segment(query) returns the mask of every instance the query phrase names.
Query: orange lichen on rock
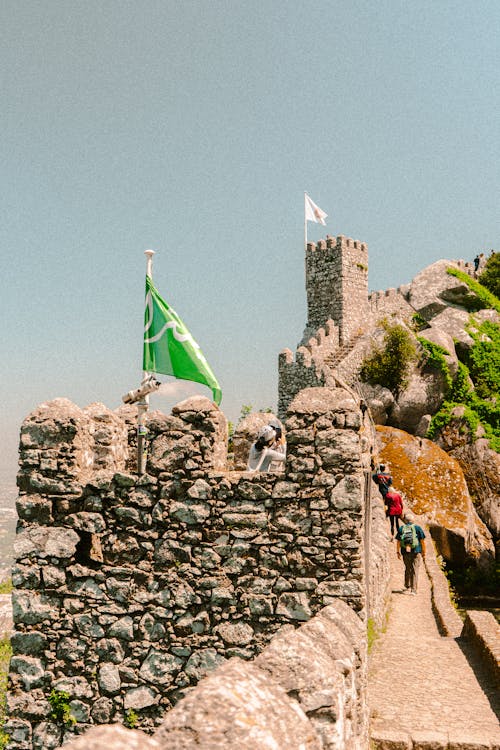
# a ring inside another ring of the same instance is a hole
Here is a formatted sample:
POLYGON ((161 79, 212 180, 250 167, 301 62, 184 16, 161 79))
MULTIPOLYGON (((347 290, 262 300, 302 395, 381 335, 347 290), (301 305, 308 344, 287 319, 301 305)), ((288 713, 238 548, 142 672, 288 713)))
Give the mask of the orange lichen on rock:
POLYGON ((477 515, 471 500, 463 472, 458 461, 429 440, 415 437, 401 430, 385 426, 376 426, 380 446, 380 460, 389 467, 395 487, 404 493, 406 505, 416 514, 424 517, 443 557, 448 561, 463 562, 469 557, 477 559, 494 555, 494 548, 490 533, 477 515))

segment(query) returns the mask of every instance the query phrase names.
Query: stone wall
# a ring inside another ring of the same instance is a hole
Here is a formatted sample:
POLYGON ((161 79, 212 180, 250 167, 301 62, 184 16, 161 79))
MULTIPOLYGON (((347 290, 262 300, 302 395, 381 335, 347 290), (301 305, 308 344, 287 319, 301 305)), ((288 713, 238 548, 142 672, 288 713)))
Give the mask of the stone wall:
POLYGON ((410 284, 394 288, 390 288, 384 291, 380 291, 369 293, 368 301, 371 319, 373 327, 384 317, 395 316, 400 316, 409 320, 415 314, 415 310, 408 301, 408 296, 410 284))
POLYGON ((307 623, 296 629, 289 625, 283 627, 259 656, 252 663, 233 658, 209 675, 168 713, 152 739, 137 731, 128 731, 117 725, 91 729, 85 736, 65 745, 65 750, 132 750, 136 748, 160 748, 164 750, 188 750, 192 748, 205 748, 253 750, 257 747, 282 748, 289 750, 360 750, 368 747, 368 727, 366 697, 366 636, 364 624, 341 600, 325 608, 307 623))
POLYGON ((300 391, 305 388, 330 386, 335 387, 335 382, 329 369, 325 364, 325 360, 339 350, 339 329, 331 319, 312 336, 299 346, 295 355, 288 348, 280 352, 278 366, 279 381, 278 388, 278 415, 283 419, 291 402, 300 391))
POLYGON ((375 611, 382 595, 375 576, 368 575, 364 541, 373 522, 365 501, 369 480, 370 444, 356 400, 340 387, 302 390, 290 407, 286 424, 288 454, 284 475, 223 471, 227 442, 226 421, 221 411, 205 398, 193 398, 175 407, 171 416, 153 413, 147 418, 150 435, 148 474, 140 478, 119 467, 131 464, 130 446, 126 442, 131 413, 120 416, 94 406, 91 414, 62 400, 45 404, 28 417, 21 429, 19 518, 13 598, 14 627, 9 699, 11 748, 57 748, 67 731, 51 718, 50 690, 66 691, 78 733, 97 723, 124 722, 130 709, 138 713, 140 726, 151 732, 166 711, 209 672, 230 657, 255 658, 285 623, 296 626, 341 598, 366 621, 368 598, 375 611))

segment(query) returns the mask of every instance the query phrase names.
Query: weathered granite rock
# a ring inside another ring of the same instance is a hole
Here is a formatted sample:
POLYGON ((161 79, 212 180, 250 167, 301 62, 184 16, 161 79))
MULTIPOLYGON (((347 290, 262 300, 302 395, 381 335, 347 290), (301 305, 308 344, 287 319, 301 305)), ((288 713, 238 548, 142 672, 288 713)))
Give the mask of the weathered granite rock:
POLYGON ((74 554, 80 538, 76 532, 66 528, 58 527, 30 527, 19 533, 16 538, 14 549, 17 559, 33 556, 43 558, 47 557, 70 558, 74 554))
POLYGON ((161 750, 162 746, 159 742, 140 731, 136 730, 131 730, 117 724, 113 725, 91 728, 85 735, 74 739, 62 746, 63 750, 161 750))
POLYGON ((380 458, 390 467, 395 487, 403 491, 405 499, 405 505, 426 519, 440 554, 448 561, 462 563, 469 559, 489 565, 494 557, 494 547, 490 533, 475 511, 462 470, 457 460, 429 440, 414 437, 400 430, 385 426, 377 426, 377 433, 381 446, 380 458))
POLYGON ((447 268, 456 267, 455 261, 439 260, 421 271, 411 282, 409 293, 409 302, 418 313, 427 320, 431 320, 445 309, 449 304, 461 306, 468 311, 471 302, 477 301, 477 297, 466 284, 454 276, 447 274, 447 268))
POLYGON ((391 409, 395 401, 394 396, 390 390, 379 384, 371 385, 365 382, 362 386, 362 393, 370 411, 370 413, 375 424, 386 424, 387 420, 387 416, 391 409))
POLYGON ((399 394, 390 412, 388 423, 393 426, 410 433, 415 433, 422 417, 427 414, 434 413, 439 409, 448 390, 445 378, 442 372, 433 368, 431 372, 425 370, 422 372, 413 367, 412 369, 407 387, 399 394))
POLYGON ((168 714, 155 736, 162 750, 186 750, 197 747, 210 747, 229 750, 262 747, 286 748, 290 750, 317 750, 321 747, 319 739, 301 708, 289 699, 283 689, 255 666, 232 658, 229 662, 199 684, 195 694, 190 694, 180 701, 174 710, 168 714))
POLYGON ((458 407, 452 411, 452 417, 436 438, 437 444, 455 458, 459 463, 464 473, 470 493, 479 516, 491 532, 495 540, 500 539, 500 454, 490 448, 487 439, 472 434, 469 426, 463 415, 463 408, 458 407))

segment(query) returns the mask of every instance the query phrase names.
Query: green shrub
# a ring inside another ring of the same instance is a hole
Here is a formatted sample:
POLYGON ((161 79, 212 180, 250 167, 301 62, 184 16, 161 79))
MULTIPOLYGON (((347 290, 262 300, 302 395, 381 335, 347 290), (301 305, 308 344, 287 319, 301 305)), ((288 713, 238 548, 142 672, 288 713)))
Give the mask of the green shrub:
POLYGON ((429 327, 429 323, 418 313, 412 314, 412 325, 413 329, 417 332, 421 331, 429 327))
POLYGON ((500 452, 500 401, 498 395, 498 383, 500 383, 500 325, 486 321, 477 326, 474 321, 466 328, 475 342, 466 356, 467 364, 460 361, 457 373, 448 397, 431 421, 427 435, 431 439, 450 421, 452 409, 457 406, 464 406, 464 419, 474 437, 480 424, 483 428, 491 449, 500 452), (474 382, 474 389, 470 388, 469 377, 474 382))
POLYGON ((416 360, 416 349, 409 332, 405 327, 399 324, 390 324, 385 319, 382 323, 385 333, 383 346, 375 348, 374 353, 363 361, 360 371, 361 380, 365 382, 377 383, 389 389, 396 395, 406 387, 411 363, 416 360))
POLYGON ((485 268, 479 277, 479 283, 500 299, 500 253, 495 252, 488 257, 485 268))
POLYGON ((422 337, 416 337, 426 352, 427 356, 426 365, 434 368, 438 370, 443 374, 446 385, 448 391, 452 388, 453 380, 450 374, 448 365, 445 358, 445 354, 449 356, 449 352, 442 347, 422 337))
POLYGON ((466 363, 475 386, 476 394, 482 398, 497 398, 500 379, 500 325, 485 320, 477 329, 469 326, 468 331, 474 340, 474 344, 468 354, 466 363))
POLYGON ((130 729, 134 729, 137 725, 139 717, 137 713, 131 708, 127 710, 125 714, 124 725, 130 729))
POLYGON ((481 307, 486 307, 494 309, 500 312, 500 301, 496 295, 476 280, 470 277, 467 273, 455 268, 447 268, 447 274, 454 276, 469 286, 469 287, 476 295, 481 302, 484 303, 481 307))
POLYGON ((76 718, 71 714, 71 710, 69 705, 70 695, 64 691, 58 691, 53 689, 49 696, 48 701, 52 709, 49 715, 50 719, 59 724, 70 727, 76 724, 76 718))

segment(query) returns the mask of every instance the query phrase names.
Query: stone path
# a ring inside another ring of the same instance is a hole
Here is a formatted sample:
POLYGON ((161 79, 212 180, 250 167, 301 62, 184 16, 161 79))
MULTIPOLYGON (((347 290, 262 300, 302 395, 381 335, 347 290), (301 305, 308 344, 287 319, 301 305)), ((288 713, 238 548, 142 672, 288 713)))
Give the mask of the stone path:
POLYGON ((387 542, 394 547, 391 557, 391 603, 387 629, 376 641, 370 658, 369 689, 372 746, 377 750, 401 750, 408 748, 426 748, 434 750, 475 750, 500 748, 500 697, 492 681, 479 664, 463 639, 442 637, 439 633, 431 607, 431 586, 424 567, 420 569, 419 590, 417 596, 403 595, 403 563, 396 558, 395 543, 387 542))

